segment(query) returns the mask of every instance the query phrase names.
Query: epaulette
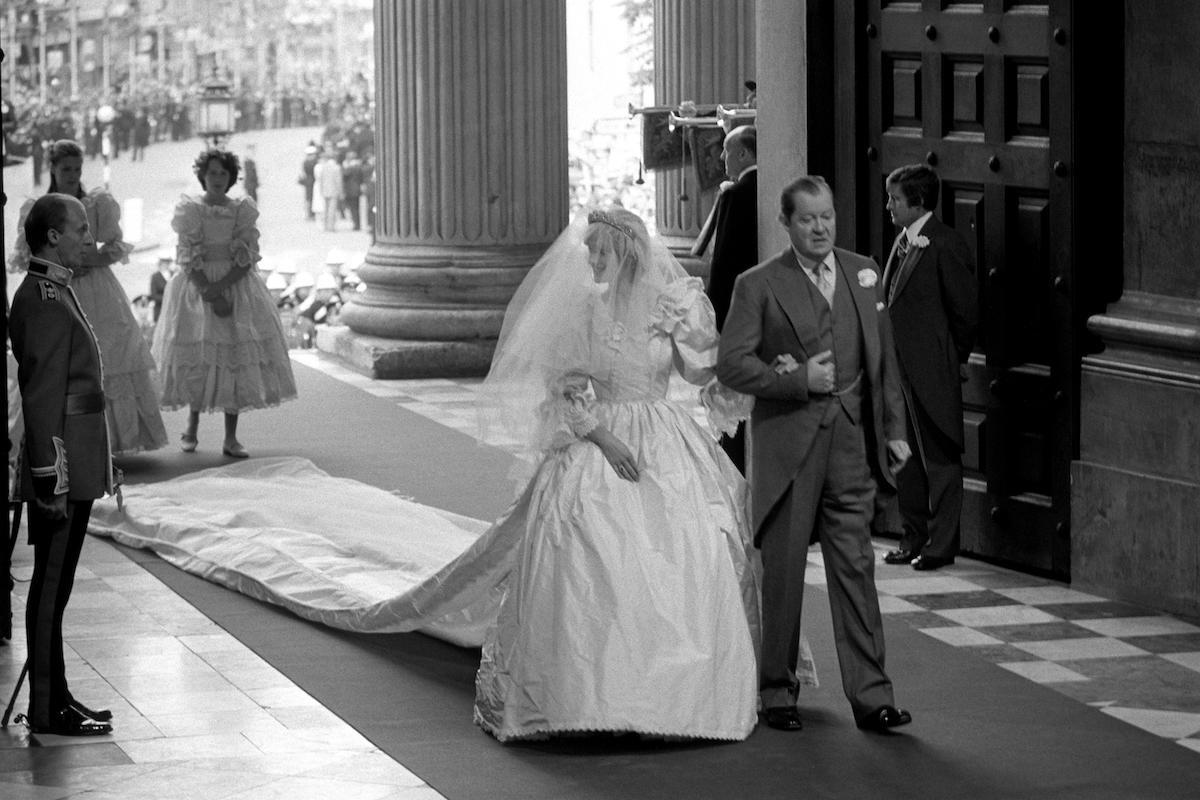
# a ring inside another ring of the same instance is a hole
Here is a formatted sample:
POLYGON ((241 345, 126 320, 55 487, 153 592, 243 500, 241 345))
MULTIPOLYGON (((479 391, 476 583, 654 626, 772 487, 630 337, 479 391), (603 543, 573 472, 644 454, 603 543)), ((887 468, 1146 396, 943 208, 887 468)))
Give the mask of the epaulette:
POLYGON ((43 279, 38 281, 38 287, 43 301, 55 301, 59 300, 59 293, 56 285, 53 281, 43 279))

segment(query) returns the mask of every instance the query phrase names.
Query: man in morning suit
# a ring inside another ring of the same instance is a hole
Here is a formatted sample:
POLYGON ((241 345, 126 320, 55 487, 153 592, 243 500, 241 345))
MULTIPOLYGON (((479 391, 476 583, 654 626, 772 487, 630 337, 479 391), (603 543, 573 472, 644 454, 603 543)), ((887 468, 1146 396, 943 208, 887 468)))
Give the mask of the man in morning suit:
POLYGON ((111 711, 93 711, 74 699, 67 686, 63 650, 62 624, 94 499, 114 490, 99 352, 94 334, 71 288, 72 268, 81 265, 85 248, 94 246, 84 207, 76 198, 60 194, 47 194, 34 202, 23 229, 33 255, 26 276, 13 297, 9 331, 18 373, 25 427, 22 466, 22 496, 27 500, 29 537, 34 549, 34 568, 28 593, 26 620, 30 691, 28 722, 33 732, 72 736, 105 734, 111 731, 111 711))
POLYGON ((768 726, 784 730, 800 730, 796 672, 807 551, 812 540, 821 541, 843 688, 859 728, 882 732, 911 721, 911 714, 895 707, 892 684, 886 673, 883 627, 874 580, 874 554, 869 532, 876 481, 887 483, 911 453, 904 438, 904 414, 889 326, 876 301, 877 272, 872 260, 834 246, 837 225, 831 190, 821 177, 805 176, 788 185, 783 191, 780 217, 792 246, 738 277, 719 345, 717 376, 724 385, 756 397, 750 424, 750 474, 752 520, 763 563, 763 643, 760 664, 760 694, 768 726))
POLYGON ((885 561, 894 564, 911 563, 916 570, 934 570, 954 562, 960 543, 960 521, 963 502, 963 435, 960 366, 966 363, 975 341, 977 322, 977 292, 972 253, 962 235, 932 215, 939 199, 939 178, 930 167, 918 164, 898 168, 886 179, 887 205, 895 225, 901 228, 885 268, 882 294, 893 328, 907 412, 907 433, 916 455, 898 476, 899 505, 904 531, 898 548, 885 555, 885 561))
MULTIPOLYGON (((727 134, 724 140, 722 155, 726 172, 732 183, 725 183, 714 205, 712 226, 713 252, 706 292, 714 307, 718 333, 722 330, 728 311, 736 278, 758 262, 756 128, 747 125, 735 128, 727 134)), ((740 471, 745 473, 745 427, 742 423, 734 436, 721 436, 721 446, 740 471)))

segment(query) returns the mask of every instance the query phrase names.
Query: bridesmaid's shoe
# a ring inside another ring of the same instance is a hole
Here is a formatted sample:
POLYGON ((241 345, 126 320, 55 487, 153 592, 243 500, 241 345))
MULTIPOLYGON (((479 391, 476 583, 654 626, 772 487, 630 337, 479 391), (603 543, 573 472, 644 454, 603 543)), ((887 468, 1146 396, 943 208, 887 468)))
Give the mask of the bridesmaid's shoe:
POLYGON ((225 444, 222 451, 225 456, 238 459, 244 459, 249 457, 248 453, 240 443, 235 442, 231 444, 225 444))
POLYGON ((197 449, 198 441, 197 436, 184 433, 181 437, 180 447, 183 452, 188 453, 192 453, 197 449))

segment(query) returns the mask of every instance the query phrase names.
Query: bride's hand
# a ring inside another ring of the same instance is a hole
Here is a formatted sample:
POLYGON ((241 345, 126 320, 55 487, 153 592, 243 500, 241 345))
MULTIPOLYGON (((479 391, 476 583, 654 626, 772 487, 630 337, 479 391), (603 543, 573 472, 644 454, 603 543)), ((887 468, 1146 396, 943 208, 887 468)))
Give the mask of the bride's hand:
POLYGON ((600 448, 605 457, 619 477, 635 483, 639 477, 639 471, 634 456, 627 446, 608 431, 596 431, 595 442, 600 448))

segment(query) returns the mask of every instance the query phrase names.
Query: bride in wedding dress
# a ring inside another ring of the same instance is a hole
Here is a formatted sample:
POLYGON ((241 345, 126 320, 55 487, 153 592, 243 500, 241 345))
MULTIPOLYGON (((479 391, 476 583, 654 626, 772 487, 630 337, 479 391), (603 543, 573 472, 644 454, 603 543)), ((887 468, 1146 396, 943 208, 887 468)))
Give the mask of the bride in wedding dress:
POLYGON ((713 312, 699 279, 689 277, 635 214, 616 208, 582 213, 534 266, 509 305, 491 371, 478 392, 482 440, 516 439, 532 457, 532 475, 506 513, 490 524, 407 501, 373 487, 327 475, 303 459, 263 459, 212 469, 149 486, 126 488, 125 511, 98 503, 90 530, 131 546, 149 548, 181 568, 330 626, 365 632, 421 631, 483 651, 476 681, 475 721, 500 741, 600 731, 740 741, 756 726, 759 572, 746 511, 746 484, 713 437, 667 394, 673 373, 698 386, 712 427, 727 429, 749 413, 749 399, 721 388, 712 377, 717 345, 713 312))

